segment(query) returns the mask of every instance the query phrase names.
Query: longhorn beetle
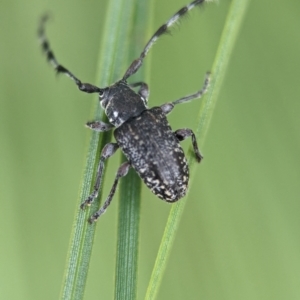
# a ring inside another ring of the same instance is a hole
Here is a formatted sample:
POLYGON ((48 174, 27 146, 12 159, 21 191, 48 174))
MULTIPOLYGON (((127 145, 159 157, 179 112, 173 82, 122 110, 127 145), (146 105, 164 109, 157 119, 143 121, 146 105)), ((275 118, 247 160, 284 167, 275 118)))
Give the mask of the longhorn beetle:
POLYGON ((97 132, 104 132, 115 128, 114 135, 116 142, 106 144, 102 150, 98 167, 93 191, 80 207, 83 209, 91 204, 98 196, 105 160, 112 156, 119 147, 128 160, 119 167, 109 195, 101 208, 89 218, 89 222, 93 223, 103 214, 111 202, 116 190, 119 179, 127 174, 130 167, 132 166, 150 190, 161 199, 170 203, 176 202, 186 194, 189 180, 189 171, 187 161, 179 142, 191 136, 193 148, 197 162, 203 158, 199 151, 194 131, 186 128, 177 130, 173 132, 165 116, 172 111, 175 105, 183 103, 202 96, 207 91, 209 84, 209 73, 207 73, 202 89, 195 93, 164 104, 159 107, 147 108, 149 89, 145 82, 127 83, 127 79, 139 70, 142 65, 144 59, 156 40, 189 11, 209 0, 196 0, 182 8, 155 32, 148 42, 138 58, 133 61, 121 79, 108 87, 100 88, 88 83, 83 83, 67 69, 57 62, 45 34, 45 26, 48 16, 43 16, 40 22, 38 33, 42 48, 48 60, 57 72, 65 74, 74 81, 80 91, 88 93, 98 93, 100 103, 104 110, 110 124, 99 121, 88 122, 85 126, 97 132), (137 93, 132 89, 139 87, 137 93))

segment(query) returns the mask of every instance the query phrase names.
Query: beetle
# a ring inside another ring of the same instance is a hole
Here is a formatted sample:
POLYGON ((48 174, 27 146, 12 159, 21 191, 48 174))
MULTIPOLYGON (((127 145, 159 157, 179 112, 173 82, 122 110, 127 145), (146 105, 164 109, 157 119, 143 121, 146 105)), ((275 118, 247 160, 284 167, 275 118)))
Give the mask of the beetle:
POLYGON ((38 34, 43 51, 57 73, 65 74, 74 81, 80 91, 88 93, 98 93, 100 103, 110 123, 99 121, 87 122, 86 127, 98 132, 103 132, 114 129, 114 135, 116 142, 106 144, 101 152, 94 188, 91 194, 80 206, 82 210, 91 204, 98 196, 105 160, 112 156, 119 147, 127 159, 119 168, 109 195, 101 208, 88 219, 90 223, 95 222, 106 210, 113 198, 120 178, 126 175, 130 167, 134 169, 150 190, 161 199, 172 204, 186 195, 189 179, 189 167, 180 142, 191 136, 193 148, 197 162, 200 162, 203 158, 199 150, 194 132, 187 128, 177 130, 173 132, 166 117, 176 105, 201 97, 208 89, 210 80, 209 72, 207 73, 201 90, 193 94, 181 98, 172 102, 166 103, 158 107, 148 108, 147 105, 149 93, 149 87, 145 82, 127 83, 127 79, 139 70, 148 52, 156 40, 189 11, 209 0, 196 0, 183 7, 155 32, 146 45, 138 58, 133 61, 121 79, 108 87, 100 88, 94 85, 82 82, 66 68, 59 64, 50 46, 45 33, 45 25, 49 15, 44 15, 41 19, 38 30, 38 34), (137 92, 133 88, 138 88, 137 92))

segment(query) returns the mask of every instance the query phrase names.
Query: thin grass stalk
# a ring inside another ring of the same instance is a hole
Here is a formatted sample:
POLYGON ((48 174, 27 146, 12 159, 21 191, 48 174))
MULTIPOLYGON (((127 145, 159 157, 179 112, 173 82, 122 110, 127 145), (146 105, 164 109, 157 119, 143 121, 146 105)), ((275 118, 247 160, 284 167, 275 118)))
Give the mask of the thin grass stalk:
MULTIPOLYGON (((214 62, 212 69, 211 82, 209 90, 207 94, 202 101, 198 118, 196 136, 198 141, 203 145, 215 107, 218 95, 220 91, 223 79, 224 79, 229 60, 235 44, 238 33, 241 27, 249 0, 233 0, 230 6, 214 62)), ((166 225, 165 229, 159 249, 146 293, 145 299, 151 300, 156 298, 166 265, 175 237, 175 232, 178 227, 187 198, 185 198, 172 206, 166 225)), ((190 189, 192 185, 195 169, 195 161, 192 149, 189 152, 190 156, 189 161, 191 178, 190 183, 190 189)))
MULTIPOLYGON (((118 232, 116 266, 115 289, 115 299, 122 300, 133 300, 137 298, 137 284, 138 262, 139 230, 139 224, 141 192, 141 181, 137 174, 131 169, 126 177, 123 178, 120 183, 119 202, 118 232)), ((149 28, 148 24, 150 19, 150 1, 136 1, 136 3, 133 20, 134 20, 130 42, 129 63, 140 55, 140 53, 146 43, 146 37, 150 35, 145 33, 149 28)), ((147 61, 134 78, 134 81, 145 81, 146 65, 149 65, 149 57, 147 57, 147 61)))
MULTIPOLYGON (((87 222, 88 217, 99 208, 99 200, 96 200, 89 209, 82 211, 79 210, 79 204, 76 208, 76 213, 72 232, 70 245, 65 274, 62 287, 61 299, 65 300, 68 299, 76 300, 83 299, 84 291, 86 284, 88 269, 90 261, 96 224, 90 225, 87 222)), ((124 58, 124 49, 129 37, 123 34, 125 32, 129 33, 130 24, 125 22, 122 16, 124 13, 124 8, 128 9, 135 4, 133 1, 121 0, 110 0, 106 14, 101 14, 106 16, 105 28, 101 28, 105 34, 100 46, 97 76, 101 78, 98 80, 100 87, 107 86, 120 77, 120 72, 124 58)), ((93 132, 91 136, 85 170, 83 178, 83 182, 78 203, 83 202, 90 193, 93 185, 95 172, 98 162, 100 149, 110 140, 111 132, 104 133, 100 134, 93 132)), ((106 121, 104 115, 98 104, 95 114, 95 119, 106 121)), ((102 194, 101 191, 98 199, 101 199, 102 194)), ((100 221, 96 226, 101 226, 100 221)))

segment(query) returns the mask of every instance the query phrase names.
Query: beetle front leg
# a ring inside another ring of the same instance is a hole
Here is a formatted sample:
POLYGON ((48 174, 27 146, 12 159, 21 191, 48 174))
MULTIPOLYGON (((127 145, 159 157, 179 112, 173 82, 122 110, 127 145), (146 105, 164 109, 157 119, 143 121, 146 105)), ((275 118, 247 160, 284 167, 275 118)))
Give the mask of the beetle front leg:
POLYGON ((101 121, 91 121, 86 123, 86 127, 94 131, 99 132, 103 132, 108 131, 114 128, 114 126, 110 124, 105 123, 101 121))
POLYGON ((147 104, 148 100, 150 91, 149 90, 149 86, 144 82, 135 82, 137 83, 132 83, 128 85, 132 88, 139 87, 140 87, 138 91, 138 93, 145 101, 147 104))
POLYGON ((103 171, 104 169, 104 164, 105 160, 114 154, 119 147, 118 144, 114 143, 109 143, 104 146, 104 147, 101 153, 100 159, 98 167, 96 176, 96 180, 93 191, 89 196, 80 206, 81 209, 83 209, 87 206, 90 206, 93 201, 97 198, 101 184, 103 171))
POLYGON ((114 195, 120 178, 126 176, 128 172, 130 167, 130 163, 128 162, 124 162, 119 168, 117 172, 115 180, 110 192, 106 200, 101 208, 94 214, 90 217, 89 222, 91 224, 97 220, 106 210, 107 208, 110 204, 114 195))
POLYGON ((186 129, 181 129, 177 130, 174 132, 179 141, 182 141, 191 136, 192 138, 192 143, 193 147, 197 162, 200 163, 203 158, 203 157, 200 152, 198 147, 195 135, 191 129, 185 128, 186 129))
POLYGON ((161 108, 166 115, 172 111, 175 106, 175 105, 183 103, 188 102, 191 100, 198 98, 200 98, 207 92, 210 82, 210 74, 211 73, 207 72, 205 78, 202 88, 202 89, 195 93, 181 98, 176 100, 176 101, 171 102, 161 105, 161 108))

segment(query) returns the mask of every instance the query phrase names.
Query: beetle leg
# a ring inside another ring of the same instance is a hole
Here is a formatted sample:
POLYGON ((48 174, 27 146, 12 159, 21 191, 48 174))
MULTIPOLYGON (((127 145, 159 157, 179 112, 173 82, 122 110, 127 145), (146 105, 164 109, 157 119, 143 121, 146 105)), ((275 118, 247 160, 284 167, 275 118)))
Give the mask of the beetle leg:
POLYGON ((128 162, 124 162, 119 168, 117 172, 116 177, 114 181, 114 183, 108 196, 102 207, 94 214, 90 217, 89 222, 90 223, 96 222, 98 218, 105 212, 107 208, 110 204, 114 195, 120 178, 126 176, 128 172, 130 167, 130 163, 128 162))
POLYGON ((150 93, 148 85, 144 82, 135 82, 137 83, 132 83, 128 85, 132 88, 139 87, 140 87, 138 91, 138 94, 143 98, 145 103, 149 102, 148 101, 149 93, 150 93))
POLYGON ((91 121, 86 123, 86 127, 94 131, 99 132, 103 132, 108 131, 114 128, 114 126, 110 124, 105 123, 101 121, 91 121))
POLYGON ((54 55, 53 51, 51 50, 49 42, 45 34, 45 24, 49 17, 48 15, 44 15, 41 19, 38 30, 38 35, 42 48, 43 51, 46 55, 48 60, 54 68, 57 73, 62 73, 64 74, 73 80, 79 89, 80 90, 87 93, 98 93, 103 91, 99 88, 91 84, 87 83, 83 83, 75 76, 68 70, 66 68, 59 64, 54 55))
POLYGON ((98 167, 96 176, 96 180, 93 191, 89 196, 80 206, 81 209, 83 209, 87 206, 90 206, 93 201, 97 198, 99 191, 102 179, 102 176, 104 168, 104 164, 105 160, 114 154, 119 147, 118 144, 114 143, 109 143, 104 146, 104 147, 101 153, 100 159, 98 167))
POLYGON ((160 106, 160 107, 165 115, 166 115, 172 111, 174 107, 174 104, 172 103, 166 103, 160 106))
POLYGON ((186 129, 181 129, 177 130, 174 132, 176 137, 177 137, 179 141, 182 141, 191 136, 192 138, 192 143, 193 147, 197 162, 199 162, 200 163, 203 158, 203 157, 200 152, 197 143, 196 138, 194 133, 191 129, 185 128, 186 129))
POLYGON ((208 72, 207 71, 203 85, 201 90, 200 90, 194 94, 187 96, 181 98, 177 100, 172 102, 173 106, 174 105, 182 103, 187 102, 193 99, 200 98, 207 92, 210 82, 210 73, 208 72))
POLYGON ((190 101, 190 100, 198 98, 201 98, 207 91, 209 86, 210 80, 210 73, 208 72, 207 71, 206 75, 202 89, 195 93, 181 98, 172 102, 166 103, 162 105, 161 104, 161 108, 166 115, 172 111, 175 105, 190 101))

